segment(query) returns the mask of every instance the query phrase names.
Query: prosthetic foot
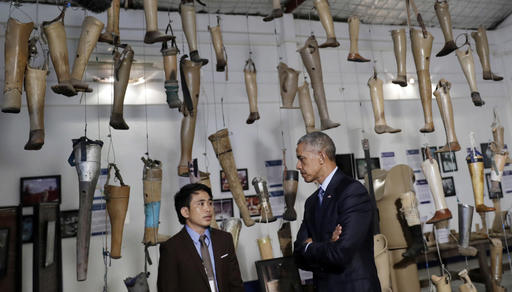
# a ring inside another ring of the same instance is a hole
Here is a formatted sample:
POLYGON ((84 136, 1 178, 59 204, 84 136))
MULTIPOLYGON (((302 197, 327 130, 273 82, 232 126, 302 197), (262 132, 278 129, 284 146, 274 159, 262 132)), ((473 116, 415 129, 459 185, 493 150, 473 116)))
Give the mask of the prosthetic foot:
POLYGON ((114 92, 114 101, 112 109, 112 113, 110 119, 110 125, 115 129, 121 130, 125 130, 129 129, 129 127, 124 120, 123 115, 124 100, 127 87, 130 75, 130 72, 134 56, 134 52, 128 44, 120 55, 117 51, 114 55, 115 69, 114 92))
POLYGON ((470 33, 475 41, 477 53, 479 57, 482 66, 483 72, 483 79, 486 80, 500 81, 504 78, 495 74, 491 70, 489 45, 488 41, 485 28, 479 26, 478 31, 470 33))
POLYGON ((297 219, 297 215, 294 206, 296 198, 298 185, 298 171, 294 170, 286 170, 283 185, 285 202, 286 208, 283 214, 283 220, 294 221, 297 219))
POLYGON ((451 83, 444 79, 441 79, 438 83, 436 89, 434 93, 439 110, 442 118, 446 136, 447 143, 443 147, 436 151, 436 153, 447 152, 452 152, 459 151, 461 148, 459 144, 456 136, 454 123, 453 110, 450 93, 451 83))
POLYGON ((458 207, 459 236, 458 250, 461 255, 468 256, 475 256, 477 253, 477 249, 469 245, 471 232, 473 213, 474 207, 466 204, 460 204, 459 202, 458 207))
POLYGON ((297 71, 292 68, 288 67, 285 63, 281 62, 277 65, 280 87, 281 98, 283 105, 281 108, 286 109, 295 109, 298 107, 294 107, 293 104, 298 88, 298 77, 300 72, 297 71))
POLYGON ((468 270, 464 269, 458 273, 458 275, 464 282, 464 284, 460 285, 459 288, 459 292, 477 292, 477 290, 475 286, 473 284, 468 274, 468 270))
POLYGON ((468 150, 468 155, 466 158, 471 178, 474 195, 475 204, 476 208, 476 212, 488 212, 495 211, 495 208, 487 207, 484 203, 484 165, 483 158, 482 154, 474 148, 468 150))
POLYGON ((140 272, 137 276, 133 277, 129 277, 124 280, 125 285, 127 288, 128 292, 150 292, 149 286, 147 280, 149 273, 140 272))
POLYGON ((273 0, 272 3, 273 8, 271 14, 263 18, 263 21, 266 22, 272 21, 274 19, 279 18, 283 16, 283 9, 282 11, 280 0, 273 0))
POLYGON ((216 65, 216 71, 219 72, 224 72, 227 64, 227 55, 223 42, 222 33, 219 25, 211 27, 209 25, 208 28, 210 32, 215 53, 217 62, 216 65))
POLYGON ((396 129, 389 126, 386 121, 385 117, 384 108, 383 85, 383 81, 374 75, 368 81, 367 85, 369 86, 372 105, 373 110, 374 114, 375 124, 374 129, 377 134, 390 133, 396 133, 401 132, 401 129, 396 129))
POLYGON ((431 276, 431 281, 433 282, 436 287, 436 291, 439 292, 452 292, 450 284, 449 276, 445 275, 440 276, 434 275, 431 276))
POLYGON ((405 258, 415 258, 423 251, 424 247, 424 242, 420 219, 419 217, 418 204, 415 193, 411 191, 403 193, 400 197, 402 207, 400 211, 401 211, 405 218, 409 229, 412 241, 409 245, 407 249, 402 255, 405 258))
POLYGON ((314 7, 316 9, 323 27, 326 32, 327 38, 325 42, 317 47, 321 48, 332 47, 336 47, 340 46, 339 42, 336 39, 333 20, 332 17, 327 0, 313 0, 314 7))
POLYGON ((167 42, 162 42, 162 47, 161 51, 163 58, 164 69, 165 79, 165 84, 164 84, 166 92, 167 102, 170 108, 181 108, 182 104, 181 100, 179 99, 178 92, 179 87, 177 75, 178 75, 177 60, 177 55, 179 51, 174 41, 171 48, 168 49, 167 42))
POLYGON ((465 76, 470 88, 471 92, 471 98, 475 106, 481 106, 486 103, 481 99, 476 83, 476 78, 474 61, 472 51, 468 45, 468 50, 464 51, 457 49, 456 52, 458 59, 465 76))
POLYGON ((148 44, 152 44, 158 42, 163 42, 171 40, 174 37, 170 35, 165 35, 158 30, 158 0, 144 0, 143 5, 144 3, 144 8, 146 24, 146 31, 144 39, 144 43, 148 44))
POLYGON ((399 29, 391 31, 394 47, 394 52, 397 65, 397 78, 394 80, 392 80, 392 83, 400 85, 402 87, 407 87, 406 56, 406 34, 405 29, 399 29))
POLYGON ((348 61, 357 62, 369 62, 370 60, 363 57, 359 54, 358 48, 359 30, 360 22, 359 17, 355 16, 350 16, 348 20, 349 27, 350 45, 350 50, 349 54, 347 58, 348 61))
POLYGON ((119 26, 120 4, 120 0, 112 0, 111 7, 107 11, 107 15, 108 19, 107 24, 105 31, 99 37, 98 42, 108 43, 112 45, 119 43, 119 26))
POLYGON ((244 69, 244 77, 246 88, 246 92, 248 97, 249 103, 249 115, 246 121, 247 124, 251 124, 260 119, 260 116, 258 111, 257 98, 257 90, 256 69, 254 63, 250 57, 246 62, 244 69))
POLYGON ((452 215, 446 204, 444 190, 443 192, 442 180, 439 172, 439 168, 438 164, 436 160, 432 158, 431 154, 428 148, 426 148, 426 155, 427 159, 421 163, 421 166, 431 191, 434 201, 436 211, 433 217, 426 222, 428 224, 432 224, 447 220, 452 218, 452 215))
POLYGON ((438 0, 435 4, 435 9, 437 17, 441 26, 442 31, 445 39, 445 44, 441 51, 436 54, 436 57, 440 57, 445 56, 456 50, 457 46, 454 41, 452 27, 451 16, 449 12, 449 6, 446 0, 438 0))
POLYGON ((255 177, 252 181, 253 186, 259 198, 260 204, 260 208, 261 218, 256 222, 261 223, 267 223, 275 221, 277 219, 273 215, 268 192, 267 186, 267 182, 263 178, 259 177, 255 177))
POLYGON ((208 59, 203 59, 199 56, 198 49, 197 39, 196 24, 196 14, 194 4, 194 2, 184 1, 182 1, 179 7, 182 21, 182 25, 187 41, 189 47, 190 55, 190 59, 195 62, 199 62, 205 65, 208 63, 208 59))
POLYGON ((25 87, 27 104, 30 120, 30 137, 24 148, 26 150, 37 150, 41 149, 44 143, 45 136, 44 123, 44 109, 46 86, 46 82, 47 70, 41 70, 27 66, 25 76, 25 87))
POLYGON ((310 95, 309 90, 309 84, 305 81, 303 85, 298 88, 299 102, 302 114, 306 129, 306 133, 310 133, 312 132, 319 131, 315 127, 315 119, 314 112, 310 95))

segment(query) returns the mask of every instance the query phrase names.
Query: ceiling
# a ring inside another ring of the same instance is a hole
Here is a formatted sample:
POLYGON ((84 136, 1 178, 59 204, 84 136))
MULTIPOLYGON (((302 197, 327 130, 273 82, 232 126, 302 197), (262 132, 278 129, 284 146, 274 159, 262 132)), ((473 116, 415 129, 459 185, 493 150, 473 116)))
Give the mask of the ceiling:
MULTIPOLYGON (((328 0, 331 7, 331 13, 335 21, 346 21, 350 15, 358 15, 363 23, 374 24, 402 25, 406 23, 407 15, 405 8, 405 0, 328 0)), ((512 0, 448 0, 451 14, 453 27, 460 29, 475 29, 481 25, 488 29, 493 29, 512 13, 512 0)), ((272 0, 202 0, 208 5, 204 7, 196 3, 196 10, 201 13, 213 13, 247 15, 257 15, 264 16, 272 10, 272 0)), ((317 14, 314 8, 312 0, 281 0, 282 5, 293 13, 296 18, 309 19, 318 19, 317 14)), ((427 26, 440 27, 434 9, 435 0, 415 0, 416 4, 427 26)), ((177 11, 180 0, 158 0, 160 10, 167 11, 177 11)), ((121 0, 121 5, 130 9, 142 9, 144 0, 121 0)), ((37 2, 53 4, 65 2, 62 0, 41 0, 37 2)), ((21 2, 35 2, 38 0, 17 0, 21 2)), ((4 0, 0 0, 0 2, 11 2, 4 0)))

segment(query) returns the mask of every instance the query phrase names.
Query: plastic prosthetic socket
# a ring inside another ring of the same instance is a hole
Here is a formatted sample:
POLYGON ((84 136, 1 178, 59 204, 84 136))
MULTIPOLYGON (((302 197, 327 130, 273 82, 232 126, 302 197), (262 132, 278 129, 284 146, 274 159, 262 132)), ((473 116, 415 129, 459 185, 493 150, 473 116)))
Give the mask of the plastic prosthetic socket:
POLYGON ((283 184, 285 203, 286 206, 285 211, 283 214, 283 220, 294 221, 297 219, 297 214, 294 208, 297 193, 298 183, 298 178, 299 172, 296 170, 286 170, 283 184))
POLYGON ((441 51, 436 54, 436 57, 440 57, 445 56, 456 50, 457 46, 454 40, 452 28, 451 15, 450 15, 448 2, 445 0, 438 0, 435 4, 435 11, 441 27, 444 36, 445 42, 444 46, 441 51))
POLYGON ((491 187, 489 191, 489 197, 494 200, 495 199, 499 199, 503 197, 501 189, 500 184, 502 180, 504 168, 507 161, 508 155, 508 151, 503 153, 493 153, 493 164, 491 172, 491 187))
POLYGON ((415 193, 411 191, 403 193, 400 197, 402 207, 400 210, 405 218, 407 223, 408 228, 411 236, 412 241, 409 245, 406 251, 403 255, 403 257, 408 258, 416 258, 424 249, 424 240, 423 235, 418 208, 418 202, 415 193))
POLYGON ((84 136, 80 138, 72 140, 73 146, 73 151, 69 157, 68 162, 71 166, 75 166, 78 175, 79 183, 79 203, 78 222, 76 248, 77 256, 77 281, 83 281, 87 279, 88 260, 91 231, 91 222, 93 199, 96 186, 100 172, 101 154, 101 150, 104 143, 100 140, 90 140, 84 136))
POLYGON ((431 280, 435 286, 437 292, 451 292, 450 277, 446 274, 441 276, 433 275, 431 276, 431 280))
POLYGON ((148 276, 149 275, 143 272, 142 272, 137 275, 137 276, 133 277, 129 277, 124 280, 125 285, 127 288, 128 292, 150 292, 149 286, 147 280, 148 276))
POLYGON ((78 92, 92 92, 92 88, 89 88, 88 84, 82 81, 83 76, 91 54, 96 45, 104 25, 103 23, 93 16, 86 16, 82 24, 82 28, 79 42, 77 47, 77 51, 71 75, 71 82, 74 88, 78 92))
POLYGON ((278 232, 277 231, 281 252, 282 250, 283 257, 292 256, 292 238, 291 231, 290 222, 284 222, 278 232))
POLYGON ((456 136, 454 123, 453 108, 450 93, 451 83, 444 79, 441 79, 438 83, 434 94, 442 119, 445 130, 446 138, 447 142, 443 147, 436 151, 436 153, 445 152, 452 152, 459 151, 461 148, 459 144, 456 136))
POLYGON ((360 20, 358 16, 350 16, 348 19, 349 28, 350 44, 350 49, 349 54, 347 58, 348 61, 357 62, 369 62, 370 60, 363 57, 359 54, 358 46, 359 34, 360 20))
POLYGON ((114 129, 123 130, 128 130, 129 128, 124 119, 123 115, 124 101, 125 95, 129 80, 131 68, 134 56, 134 52, 130 46, 127 44, 122 53, 120 53, 115 49, 114 56, 114 64, 115 68, 114 75, 114 98, 110 120, 110 124, 114 129))
POLYGON ((391 256, 392 263, 393 265, 391 269, 392 279, 392 283, 393 291, 421 292, 420 283, 418 280, 419 275, 417 267, 416 262, 402 257, 404 249, 394 249, 396 250, 389 249, 391 256), (405 260, 408 264, 397 266, 397 265, 404 262, 405 260))
POLYGON ((487 207, 484 203, 484 166, 483 157, 481 153, 474 147, 468 150, 468 155, 466 158, 471 178, 474 196, 476 211, 480 213, 487 212, 495 211, 495 208, 487 207))
POLYGON ((322 25, 326 33, 327 38, 325 42, 319 46, 319 48, 336 47, 340 46, 340 43, 336 39, 333 20, 330 10, 329 5, 327 0, 313 0, 314 6, 317 11, 319 17, 322 25))
POLYGON ((384 110, 383 82, 375 74, 369 79, 367 84, 370 90, 370 93, 374 115, 375 125, 374 130, 377 134, 390 133, 396 133, 401 132, 401 129, 396 129, 389 126, 386 121, 384 110))
POLYGON ((21 106, 21 99, 24 76, 27 65, 29 52, 29 38, 34 26, 34 22, 22 23, 13 18, 9 18, 5 34, 5 50, 4 54, 5 60, 5 68, 3 97, 2 112, 9 113, 19 113, 21 106))
POLYGON ((251 124, 260 119, 260 116, 258 111, 257 98, 257 90, 256 69, 253 61, 250 57, 246 62, 244 69, 244 76, 246 91, 248 97, 249 103, 249 109, 250 113, 246 121, 247 124, 251 124))
POLYGON ((476 32, 472 32, 471 35, 475 41, 476 45, 476 50, 480 60, 482 66, 483 72, 483 79, 486 80, 500 81, 504 78, 495 74, 491 71, 490 54, 489 45, 487 37, 485 27, 484 29, 481 25, 476 32))
POLYGON ((298 88, 298 82, 299 72, 288 66, 284 63, 280 62, 278 66, 277 65, 279 80, 280 88, 280 92, 283 105, 281 108, 286 109, 295 109, 298 107, 294 107, 293 104, 298 88))
POLYGON ((442 180, 439 172, 439 168, 438 164, 436 160, 432 158, 430 151, 427 146, 425 149, 427 159, 421 163, 421 166, 431 191, 434 201, 436 211, 433 217, 426 222, 428 224, 432 224, 451 219, 452 215, 446 204, 444 190, 443 192, 442 180))
POLYGON ((121 250, 124 226, 128 207, 130 191, 130 187, 124 183, 119 170, 115 164, 109 164, 107 179, 104 188, 105 197, 107 202, 107 210, 109 215, 111 227, 111 249, 110 254, 111 258, 116 259, 121 258, 121 250), (109 184, 111 170, 113 167, 115 171, 115 176, 121 185, 119 186, 109 184))
MULTIPOLYGON (((197 158, 192 159, 194 160, 188 162, 189 170, 189 177, 190 183, 199 183, 207 186, 211 189, 210 173, 206 172, 202 172, 199 170, 197 158)), ((213 223, 216 220, 212 220, 213 223)))
POLYGON ((466 269, 464 269, 458 273, 458 275, 464 282, 464 284, 460 285, 459 288, 459 292, 477 292, 477 290, 470 278, 466 269))
POLYGON ((108 43, 112 45, 119 44, 119 35, 120 37, 119 28, 120 4, 120 0, 113 0, 109 9, 108 7, 107 14, 108 19, 107 21, 107 25, 104 32, 99 36, 98 42, 108 43))
POLYGON ((299 102, 300 107, 306 130, 306 133, 311 133, 319 130, 315 128, 315 117, 309 90, 309 84, 305 81, 303 85, 298 88, 299 102))
POLYGON ((499 153, 504 153, 506 152, 504 142, 504 128, 500 123, 499 119, 495 111, 494 114, 494 120, 492 124, 491 125, 493 137, 493 142, 491 142, 490 147, 491 151, 496 154, 499 153))
POLYGON ((381 288, 381 291, 386 292, 392 292, 391 278, 390 269, 390 254, 388 250, 388 246, 386 237, 382 234, 375 234, 374 237, 374 259, 381 288))
POLYGON ((216 71, 219 72, 224 72, 227 64, 227 55, 226 50, 223 43, 222 33, 221 31, 220 24, 217 25, 212 27, 208 26, 209 31, 210 31, 212 42, 216 57, 217 62, 216 65, 216 71))
POLYGON ((229 137, 228 129, 223 129, 213 134, 208 137, 212 145, 222 168, 226 175, 230 188, 230 190, 237 205, 240 210, 240 213, 245 225, 248 227, 254 225, 255 221, 250 216, 242 186, 238 177, 237 168, 235 162, 229 137))
POLYGON ((427 38, 424 38, 423 31, 411 28, 410 31, 411 43, 417 74, 421 101, 423 109, 425 125, 419 131, 423 133, 429 133, 434 131, 434 126, 432 116, 432 87, 430 73, 430 59, 433 41, 433 37, 429 32, 427 38))
POLYGON ((259 198, 260 203, 260 207, 261 219, 257 220, 258 223, 267 223, 276 221, 276 219, 273 215, 268 191, 267 186, 267 182, 263 178, 259 177, 255 177, 252 181, 253 186, 259 198))
POLYGON ((321 64, 318 44, 314 36, 310 36, 306 41, 304 46, 298 50, 301 56, 303 63, 307 70, 313 87, 314 97, 319 112, 321 123, 321 129, 325 130, 337 127, 341 124, 330 121, 328 110, 323 80, 322 68, 321 64))
POLYGON ((161 201, 162 181, 162 164, 159 160, 146 159, 142 156, 142 160, 144 164, 143 173, 143 184, 145 219, 145 227, 143 241, 144 245, 155 245, 164 242, 170 238, 170 236, 158 234, 161 201))
POLYGON ((469 86, 471 91, 471 98, 475 106, 481 106, 485 104, 485 101, 482 100, 476 84, 476 77, 474 60, 471 48, 472 47, 468 46, 466 51, 457 49, 456 54, 469 86))
POLYGON ((179 98, 178 91, 179 87, 178 80, 178 66, 177 55, 179 52, 176 43, 174 39, 171 40, 172 44, 169 49, 167 42, 162 42, 162 46, 161 51, 163 59, 165 79, 164 85, 166 93, 166 98, 169 108, 182 108, 182 103, 179 98))
POLYGON ((266 260, 274 258, 270 238, 267 234, 267 236, 260 238, 257 239, 257 241, 258 247, 260 252, 261 260, 266 260))
POLYGON ((397 78, 392 81, 392 83, 400 85, 401 87, 405 87, 409 84, 407 83, 406 54, 407 54, 406 47, 406 33, 405 29, 399 29, 397 30, 392 30, 391 34, 393 39, 394 51, 397 67, 397 78))
POLYGON ((491 244, 490 248, 491 268, 491 274, 493 281, 493 291, 504 291, 500 285, 502 278, 502 267, 503 249, 503 245, 501 239, 497 238, 490 238, 491 244))
POLYGON ((196 26, 196 15, 194 3, 194 0, 182 0, 179 7, 182 23, 182 25, 188 45, 190 54, 190 58, 192 61, 201 63, 205 66, 208 62, 208 59, 203 59, 199 56, 198 49, 197 37, 196 26))
POLYGON ((143 4, 144 6, 145 17, 146 25, 146 31, 144 39, 144 43, 148 44, 152 44, 158 42, 163 42, 168 41, 172 39, 172 35, 166 35, 162 33, 158 30, 158 0, 144 0, 143 4))
POLYGON ((30 120, 30 130, 29 139, 24 148, 26 150, 40 150, 44 144, 45 139, 44 118, 44 109, 46 86, 46 78, 48 70, 42 69, 32 68, 28 65, 26 68, 25 77, 25 87, 27 104, 30 120))
POLYGON ((238 243, 238 242, 240 231, 242 227, 242 223, 240 219, 238 218, 228 218, 223 220, 221 228, 224 231, 231 233, 233 240, 235 250, 236 250, 238 243))
POLYGON ((477 249, 469 245, 471 232, 473 213, 474 207, 466 204, 462 204, 458 203, 458 215, 459 229, 458 250, 461 255, 468 256, 475 256, 477 253, 477 249))
POLYGON ((274 19, 279 18, 283 16, 283 9, 282 11, 280 0, 272 0, 272 8, 273 8, 270 14, 262 19, 264 20, 262 21, 267 22, 271 21, 274 19))

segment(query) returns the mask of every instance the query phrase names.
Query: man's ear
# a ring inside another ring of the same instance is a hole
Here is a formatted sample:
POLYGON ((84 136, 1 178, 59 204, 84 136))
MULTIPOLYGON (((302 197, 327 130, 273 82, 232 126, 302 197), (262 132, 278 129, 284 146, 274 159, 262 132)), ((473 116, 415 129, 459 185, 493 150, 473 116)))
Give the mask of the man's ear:
POLYGON ((188 207, 182 207, 180 210, 181 215, 185 218, 188 219, 190 215, 190 211, 188 207))
POLYGON ((319 153, 319 159, 321 164, 323 164, 326 160, 326 156, 325 152, 321 151, 319 153))

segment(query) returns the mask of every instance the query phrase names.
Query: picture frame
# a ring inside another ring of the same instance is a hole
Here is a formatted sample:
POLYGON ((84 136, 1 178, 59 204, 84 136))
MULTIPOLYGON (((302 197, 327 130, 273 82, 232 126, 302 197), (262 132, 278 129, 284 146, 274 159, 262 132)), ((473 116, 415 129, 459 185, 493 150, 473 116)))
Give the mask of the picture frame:
MULTIPOLYGON (((367 171, 366 163, 366 159, 364 158, 358 158, 356 159, 357 179, 364 179, 364 177, 367 171)), ((371 170, 380 168, 380 161, 378 157, 371 157, 370 160, 371 166, 371 170)))
POLYGON ((21 206, 7 206, 5 207, 0 207, 0 230, 2 230, 2 237, 0 240, 0 291, 21 291, 22 287, 22 253, 21 234, 22 210, 21 206))
POLYGON ((9 239, 9 228, 5 227, 4 228, 0 228, 0 278, 5 277, 7 273, 8 263, 9 239))
MULTIPOLYGON (((237 169, 238 174, 243 190, 249 190, 248 168, 240 168, 242 169, 237 169)), ((220 180, 221 192, 229 192, 230 190, 228 181, 223 170, 220 170, 220 180)))
MULTIPOLYGON (((430 151, 433 158, 440 164, 439 162, 439 158, 435 151, 437 151, 438 147, 436 146, 429 146, 430 151)), ((422 160, 425 161, 426 159, 425 151, 425 147, 421 147, 422 160)))
POLYGON ((449 197, 456 196, 456 192, 455 188, 454 179, 451 175, 450 177, 443 177, 442 180, 443 192, 444 190, 445 197, 449 197))
POLYGON ((60 211, 60 223, 61 237, 62 239, 75 237, 77 236, 78 226, 78 210, 66 210, 64 211, 60 211))
POLYGON ((23 244, 28 243, 32 243, 33 241, 33 215, 23 215, 22 220, 22 242, 23 244))
POLYGON ((355 161, 354 154, 352 153, 348 153, 346 154, 336 154, 336 164, 341 171, 346 175, 351 177, 355 179, 356 177, 355 161))
POLYGON ((61 203, 61 175, 51 175, 49 176, 25 177, 20 178, 20 201, 23 206, 33 206, 39 203, 52 202, 61 203))
POLYGON ((288 257, 282 257, 265 260, 255 261, 258 278, 260 288, 260 292, 268 292, 279 291, 296 292, 303 291, 302 288, 299 272, 294 260, 293 256, 288 257))
POLYGON ((234 217, 233 200, 232 198, 227 198, 223 199, 214 199, 213 202, 215 216, 215 220, 218 222, 228 218, 234 217))
POLYGON ((456 156, 454 152, 440 152, 442 153, 438 153, 440 160, 442 168, 442 171, 445 173, 458 171, 457 161, 456 160, 456 156))
MULTIPOLYGON (((491 174, 489 173, 485 173, 485 178, 487 187, 487 191, 489 199, 498 199, 495 197, 493 197, 492 198, 490 190, 491 188, 491 174)), ((503 191, 502 184, 500 181, 499 185, 500 193, 497 197, 502 198, 503 198, 503 191)))
POLYGON ((261 216, 261 213, 259 207, 259 197, 256 195, 247 195, 249 196, 245 196, 246 203, 249 211, 250 217, 256 217, 261 216))
POLYGON ((491 143, 480 143, 481 153, 483 157, 484 161, 484 169, 489 169, 492 167, 491 152, 489 145, 491 143))

